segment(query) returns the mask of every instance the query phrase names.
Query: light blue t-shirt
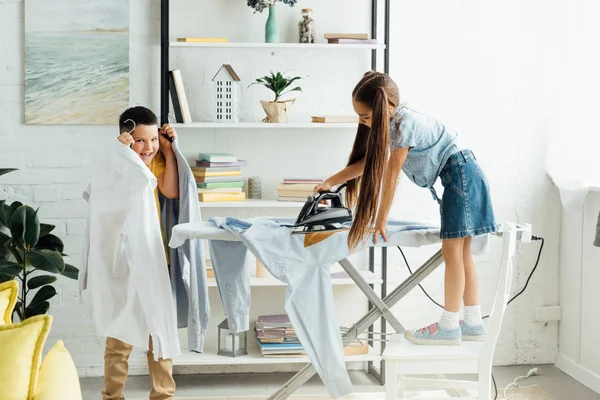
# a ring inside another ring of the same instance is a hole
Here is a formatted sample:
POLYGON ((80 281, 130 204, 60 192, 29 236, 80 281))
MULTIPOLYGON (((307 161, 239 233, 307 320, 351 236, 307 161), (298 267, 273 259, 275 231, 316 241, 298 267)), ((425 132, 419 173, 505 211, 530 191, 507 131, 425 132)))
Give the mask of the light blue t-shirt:
POLYGON ((403 167, 403 170, 410 180, 419 186, 428 188, 432 187, 449 157, 460 150, 456 143, 457 134, 448 130, 440 123, 434 119, 404 107, 400 106, 396 110, 390 123, 391 131, 391 150, 409 147, 410 149, 403 167), (397 123, 400 119, 400 137, 397 137, 397 123))

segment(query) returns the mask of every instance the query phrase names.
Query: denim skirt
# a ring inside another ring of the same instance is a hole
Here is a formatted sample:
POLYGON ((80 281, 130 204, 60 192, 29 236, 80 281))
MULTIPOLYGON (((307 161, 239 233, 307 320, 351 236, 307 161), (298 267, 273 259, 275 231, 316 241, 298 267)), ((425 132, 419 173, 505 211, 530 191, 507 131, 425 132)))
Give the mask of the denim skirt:
POLYGON ((440 173, 441 180, 444 190, 440 204, 441 222, 441 239, 461 238, 485 234, 497 231, 498 227, 495 220, 487 178, 477 162, 471 150, 462 150, 450 156, 440 173))

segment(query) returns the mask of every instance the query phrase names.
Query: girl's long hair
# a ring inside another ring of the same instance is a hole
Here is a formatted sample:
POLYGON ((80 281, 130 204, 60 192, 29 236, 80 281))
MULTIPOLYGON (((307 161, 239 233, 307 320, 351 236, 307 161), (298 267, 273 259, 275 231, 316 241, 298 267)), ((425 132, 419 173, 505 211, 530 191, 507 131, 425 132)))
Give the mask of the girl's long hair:
POLYGON ((355 87, 352 93, 354 101, 362 103, 372 109, 371 128, 361 124, 359 125, 353 147, 348 162, 348 166, 365 158, 365 165, 363 175, 347 182, 346 191, 346 202, 351 208, 355 208, 353 223, 349 233, 348 242, 350 250, 355 249, 374 223, 378 212, 382 180, 389 155, 390 145, 390 121, 392 117, 389 110, 391 105, 395 109, 399 104, 399 94, 397 86, 387 74, 372 71, 368 71, 355 87))

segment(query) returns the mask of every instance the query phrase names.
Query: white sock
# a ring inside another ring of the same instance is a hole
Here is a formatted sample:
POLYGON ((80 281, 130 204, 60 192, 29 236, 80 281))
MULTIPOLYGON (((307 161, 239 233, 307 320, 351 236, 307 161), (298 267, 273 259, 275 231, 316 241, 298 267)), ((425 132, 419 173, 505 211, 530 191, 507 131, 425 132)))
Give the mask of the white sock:
POLYGON ((459 325, 460 312, 450 312, 446 310, 444 310, 441 318, 439 322, 440 327, 444 328, 445 329, 454 329, 458 327, 459 325))
POLYGON ((477 306, 465 306, 464 309, 465 310, 464 315, 464 321, 469 324, 472 325, 479 325, 483 324, 480 305, 475 305, 477 306))

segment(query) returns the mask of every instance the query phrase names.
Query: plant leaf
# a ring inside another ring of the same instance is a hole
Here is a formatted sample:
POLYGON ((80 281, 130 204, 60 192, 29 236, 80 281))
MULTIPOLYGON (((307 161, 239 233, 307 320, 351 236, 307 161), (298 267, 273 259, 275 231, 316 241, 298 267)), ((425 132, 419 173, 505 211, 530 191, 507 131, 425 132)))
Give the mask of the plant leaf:
POLYGON ((48 301, 44 301, 40 303, 33 306, 30 306, 26 307, 26 318, 29 318, 38 315, 42 315, 47 313, 49 309, 50 305, 48 301))
POLYGON ((55 228, 55 226, 50 224, 41 223, 40 226, 40 237, 42 237, 48 234, 54 230, 55 228))
POLYGON ((71 279, 77 280, 79 276, 79 269, 69 264, 65 264, 65 268, 62 274, 62 275, 71 279))
POLYGON ((11 278, 23 272, 23 267, 17 263, 11 261, 5 260, 0 259, 0 274, 3 275, 11 277, 11 278))
POLYGON ((57 276, 43 275, 41 276, 37 276, 32 278, 28 280, 27 285, 28 289, 35 289, 40 287, 46 285, 53 283, 57 280, 57 276))
POLYGON ((60 253, 54 251, 48 250, 33 250, 27 253, 27 257, 28 261, 34 268, 53 273, 61 273, 64 271, 65 267, 64 261, 60 253))
POLYGON ((33 298, 30 302, 27 308, 33 307, 38 304, 48 300, 57 295, 56 289, 52 285, 47 285, 40 288, 36 293, 33 298))
POLYGON ((23 205, 15 210, 10 220, 10 229, 13 239, 33 247, 38 241, 40 232, 39 219, 37 215, 37 211, 30 207, 23 205))
POLYGON ((0 168, 0 176, 6 174, 10 172, 18 170, 15 168, 0 168))
POLYGON ((46 249, 56 251, 62 253, 64 249, 64 245, 61 239, 56 236, 52 234, 47 234, 40 237, 35 247, 36 250, 46 249))
POLYGON ((10 228, 10 221, 15 210, 23 205, 23 204, 17 201, 15 202, 14 202, 10 205, 5 204, 3 205, 1 210, 0 211, 0 223, 8 228, 10 228))
POLYGON ((0 232, 0 247, 2 247, 11 240, 11 237, 2 232, 0 232))
POLYGON ((14 277, 12 277, 5 275, 0 274, 0 283, 3 283, 14 279, 14 277))
POLYGON ((283 93, 282 93, 280 97, 285 95, 286 94, 294 91, 298 91, 302 92, 302 89, 299 87, 295 87, 297 88, 291 89, 289 90, 283 93))

